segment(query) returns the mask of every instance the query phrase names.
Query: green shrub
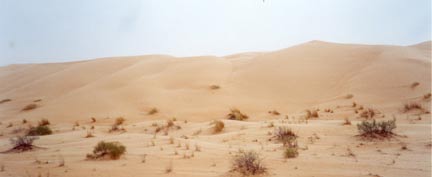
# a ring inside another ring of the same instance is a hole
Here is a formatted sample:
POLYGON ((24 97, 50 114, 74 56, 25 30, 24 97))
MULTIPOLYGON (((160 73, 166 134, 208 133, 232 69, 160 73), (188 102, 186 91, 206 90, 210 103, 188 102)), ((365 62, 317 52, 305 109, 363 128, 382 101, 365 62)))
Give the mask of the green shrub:
POLYGON ((384 137, 388 137, 394 135, 394 133, 392 132, 396 127, 396 121, 395 119, 391 120, 378 122, 374 119, 371 121, 363 121, 357 125, 358 130, 361 136, 375 138, 384 137))
POLYGON ((233 108, 235 109, 231 109, 229 114, 227 115, 228 119, 233 120, 241 120, 239 121, 243 120, 248 119, 248 116, 240 112, 240 110, 233 108))
POLYGON ((116 142, 107 142, 101 141, 94 147, 93 154, 87 154, 87 158, 92 159, 98 159, 108 157, 111 159, 119 159, 121 155, 123 155, 126 151, 126 147, 121 144, 122 143, 116 142))
POLYGON ((242 151, 235 155, 235 156, 232 161, 231 172, 238 172, 246 176, 249 175, 256 175, 263 174, 267 172, 267 168, 262 164, 262 160, 259 156, 259 154, 253 151, 243 152, 242 151))
POLYGON ((52 134, 52 131, 49 126, 45 125, 40 125, 36 127, 31 127, 27 134, 27 135, 31 136, 35 136, 48 135, 52 134))

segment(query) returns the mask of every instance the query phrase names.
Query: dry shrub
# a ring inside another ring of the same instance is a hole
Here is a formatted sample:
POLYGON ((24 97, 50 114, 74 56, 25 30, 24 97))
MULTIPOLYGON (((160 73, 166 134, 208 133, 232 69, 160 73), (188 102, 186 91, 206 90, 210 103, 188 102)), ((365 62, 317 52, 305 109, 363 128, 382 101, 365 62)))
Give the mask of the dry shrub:
POLYGON ((85 138, 89 138, 94 137, 93 133, 91 131, 87 131, 85 138))
POLYGON ((168 165, 167 165, 165 169, 165 173, 171 173, 173 170, 173 164, 172 159, 168 165))
POLYGON ((408 103, 404 104, 403 112, 406 113, 412 110, 418 110, 422 112, 426 112, 426 110, 421 104, 413 102, 414 103, 408 103))
POLYGON ((0 104, 12 101, 11 99, 4 99, 0 101, 0 104))
POLYGON ((277 127, 274 132, 274 136, 276 137, 278 141, 282 142, 284 146, 293 147, 297 147, 297 138, 298 136, 290 129, 286 127, 277 127))
POLYGON ((309 110, 306 110, 306 119, 314 118, 318 118, 319 117, 318 112, 317 110, 311 110, 313 111, 309 110))
POLYGON ((396 119, 385 121, 378 122, 374 119, 371 121, 362 121, 361 123, 357 124, 357 126, 360 136, 370 138, 381 138, 390 137, 394 135, 393 131, 396 127, 396 119))
POLYGON ((420 85, 420 83, 419 82, 415 82, 413 83, 412 83, 410 87, 413 89, 420 85))
POLYGON ((351 121, 347 118, 345 118, 343 124, 341 125, 351 125, 351 121))
POLYGON ((210 87, 208 87, 212 90, 216 90, 221 88, 220 87, 219 85, 210 85, 210 87))
POLYGON ((237 172, 241 174, 246 176, 263 174, 267 173, 267 168, 263 165, 262 160, 262 158, 260 158, 259 154, 253 151, 249 151, 247 152, 239 151, 234 157, 232 161, 231 172, 237 172))
POLYGON ((117 117, 114 123, 109 131, 109 132, 118 131, 120 130, 125 131, 125 129, 120 127, 125 121, 126 120, 122 117, 118 117, 118 119, 117 117))
POLYGON ((45 119, 41 119, 38 123, 39 126, 43 126, 50 125, 50 124, 49 120, 45 119))
POLYGON ((25 106, 22 110, 23 111, 27 111, 32 110, 38 107, 38 105, 33 103, 31 104, 29 104, 25 106))
POLYGON ((278 111, 274 110, 270 111, 267 113, 274 115, 280 115, 280 113, 278 111))
POLYGON ((345 99, 350 99, 354 97, 354 95, 352 94, 347 94, 345 97, 345 99))
POLYGON ((241 111, 235 108, 233 109, 231 109, 229 114, 227 115, 228 119, 233 120, 239 120, 241 121, 249 118, 248 117, 247 115, 240 112, 241 111))
POLYGON ((368 119, 370 118, 374 118, 376 116, 377 112, 377 111, 371 108, 367 108, 361 111, 363 112, 360 113, 360 117, 368 119))
POLYGON ((148 115, 152 115, 158 113, 159 112, 157 108, 153 108, 149 110, 148 115))
POLYGON ((107 142, 101 141, 95 146, 92 154, 87 154, 87 159, 100 159, 107 158, 115 160, 120 158, 121 154, 122 155, 126 152, 126 148, 125 146, 118 142, 107 142))
POLYGON ((41 102, 43 100, 41 99, 35 99, 37 100, 33 100, 33 102, 41 102))
POLYGON ((224 129, 224 125, 225 126, 223 121, 217 120, 218 121, 214 121, 213 131, 214 133, 218 133, 222 131, 224 129))
POLYGON ((36 127, 30 127, 30 129, 28 131, 27 135, 30 136, 39 136, 48 135, 52 134, 52 131, 48 125, 39 125, 36 127))
POLYGON ((91 122, 94 123, 96 122, 96 118, 92 117, 91 118, 91 122))
POLYGON ((286 158, 293 158, 297 157, 299 153, 298 152, 298 148, 296 147, 287 147, 284 152, 285 159, 286 158))
POLYGON ((423 98, 425 100, 430 100, 432 95, 431 93, 428 93, 424 95, 423 98))
POLYGON ((23 119, 22 122, 23 124, 27 124, 25 123, 29 122, 25 119, 23 119))
POLYGON ((34 140, 37 140, 38 138, 39 137, 31 136, 18 136, 14 138, 10 138, 10 141, 13 146, 15 146, 10 150, 13 151, 17 151, 21 152, 31 150, 34 148, 33 144, 34 140))

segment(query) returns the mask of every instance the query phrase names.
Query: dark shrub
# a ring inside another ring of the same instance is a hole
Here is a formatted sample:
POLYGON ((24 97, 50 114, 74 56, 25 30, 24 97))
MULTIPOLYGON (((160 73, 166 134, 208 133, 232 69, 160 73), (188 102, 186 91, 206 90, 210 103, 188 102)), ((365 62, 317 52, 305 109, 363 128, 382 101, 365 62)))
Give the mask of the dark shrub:
POLYGON ((31 136, 35 136, 48 135, 52 134, 52 131, 49 126, 45 125, 42 126, 40 125, 36 127, 31 127, 27 134, 27 135, 31 136))
POLYGON ((10 137, 10 141, 13 146, 12 150, 25 151, 27 151, 33 149, 33 145, 32 145, 34 140, 38 139, 38 137, 30 136, 17 136, 19 137, 11 138, 10 137))
POLYGON ((231 172, 238 172, 244 175, 254 175, 263 174, 267 172, 267 168, 262 164, 262 160, 259 156, 259 154, 253 151, 248 151, 250 152, 239 152, 239 153, 235 155, 234 159, 232 161, 231 172))
POLYGON ((107 142, 101 141, 94 147, 93 154, 87 154, 87 158, 92 159, 98 159, 108 157, 113 160, 121 158, 119 157, 124 154, 127 148, 120 143, 118 142, 107 142))
POLYGON ((366 137, 374 138, 387 137, 394 135, 393 131, 396 127, 396 121, 395 119, 391 120, 378 122, 374 119, 371 121, 363 121, 357 125, 358 130, 361 136, 366 137))
POLYGON ((275 137, 276 137, 278 141, 282 142, 284 146, 293 147, 297 147, 297 138, 298 136, 290 129, 286 127, 277 127, 279 128, 275 129, 275 137))
POLYGON ((231 112, 227 115, 228 119, 233 120, 243 120, 248 119, 248 116, 240 112, 240 110, 233 108, 235 109, 231 109, 231 112))
POLYGON ((36 108, 39 106, 37 104, 31 103, 33 104, 29 104, 25 106, 22 110, 23 111, 28 111, 36 108))

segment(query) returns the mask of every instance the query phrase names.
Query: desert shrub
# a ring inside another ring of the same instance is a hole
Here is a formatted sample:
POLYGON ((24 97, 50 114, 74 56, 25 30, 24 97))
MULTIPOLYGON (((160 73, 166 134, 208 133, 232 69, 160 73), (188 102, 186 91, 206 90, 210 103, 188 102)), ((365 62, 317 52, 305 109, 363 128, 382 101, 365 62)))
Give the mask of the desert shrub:
POLYGON ((350 99, 354 97, 354 95, 352 94, 347 94, 345 97, 345 99, 350 99))
POLYGON ((43 126, 50 125, 50 124, 49 120, 45 119, 41 119, 38 123, 39 126, 43 126))
POLYGON ((169 128, 174 126, 174 124, 173 120, 167 120, 167 122, 166 127, 169 128))
POLYGON ((221 88, 220 87, 219 85, 210 85, 210 87, 208 87, 212 90, 216 90, 221 88))
POLYGON ((213 131, 214 133, 218 133, 222 131, 223 130, 225 125, 223 124, 225 123, 219 120, 218 120, 214 122, 213 131))
POLYGON ((319 117, 318 112, 317 110, 311 110, 313 111, 309 110, 306 110, 306 119, 314 118, 318 118, 319 117))
POLYGON ((96 118, 92 117, 91 118, 91 122, 94 123, 96 122, 96 118))
POLYGON ((111 159, 116 160, 114 159, 119 159, 121 155, 123 155, 126 151, 126 147, 120 143, 118 142, 107 142, 101 141, 95 146, 92 154, 87 154, 87 158, 90 159, 99 159, 108 157, 111 159))
POLYGON ((10 138, 10 142, 14 147, 13 146, 12 150, 25 151, 33 149, 34 146, 33 145, 34 140, 38 139, 38 137, 30 136, 18 136, 14 138, 10 138))
POLYGON ((235 109, 231 109, 229 114, 227 115, 228 119, 233 120, 241 120, 239 121, 243 120, 248 119, 248 116, 240 112, 240 110, 233 108, 235 109))
POLYGON ((284 146, 293 147, 297 147, 297 138, 298 136, 290 129, 286 127, 279 127, 275 129, 275 137, 276 137, 278 141, 282 142, 284 146))
POLYGON ((237 154, 234 157, 232 161, 231 172, 237 172, 247 176, 248 175, 256 175, 263 174, 267 172, 267 168, 263 165, 262 160, 259 156, 259 154, 253 151, 243 152, 242 151, 237 154))
POLYGON ((363 121, 357 125, 358 130, 361 136, 366 137, 376 138, 383 137, 388 137, 394 135, 393 131, 396 127, 396 119, 385 121, 378 122, 374 119, 371 121, 363 121))
POLYGON ((91 132, 93 131, 87 131, 85 138, 89 138, 94 137, 93 133, 91 132))
POLYGON ((33 100, 33 102, 41 102, 43 100, 41 99, 35 99, 37 100, 33 100))
POLYGON ((373 118, 377 113, 377 111, 371 108, 367 108, 361 111, 363 112, 360 112, 360 117, 365 118, 373 118))
POLYGON ((432 94, 430 93, 428 93, 424 95, 423 98, 425 100, 429 100, 431 98, 432 94))
POLYGON ((413 89, 420 85, 420 83, 419 82, 415 82, 411 84, 411 88, 413 89))
POLYGON ((4 99, 0 101, 0 104, 12 101, 11 99, 4 99))
POLYGON ((118 117, 118 119, 117 117, 114 123, 109 131, 110 132, 122 130, 126 130, 124 128, 120 128, 120 127, 125 121, 126 120, 122 117, 118 117))
POLYGON ((274 115, 280 115, 280 113, 278 111, 274 110, 270 111, 267 113, 274 115))
POLYGON ((416 110, 425 111, 425 109, 421 104, 413 102, 414 103, 408 103, 404 104, 403 111, 404 113, 408 112, 412 110, 416 110))
POLYGON ((52 131, 50 127, 46 125, 40 125, 36 127, 30 127, 30 128, 27 133, 28 136, 39 136, 48 135, 52 134, 52 131))
POLYGON ((351 121, 347 118, 345 118, 343 124, 341 125, 351 125, 351 121))
POLYGON ((286 158, 293 158, 297 157, 299 153, 298 152, 298 148, 296 147, 287 147, 284 152, 285 159, 286 158))
POLYGON ((148 115, 152 115, 158 113, 159 112, 157 108, 153 108, 149 110, 148 115))
POLYGON ((29 104, 25 106, 22 110, 23 111, 28 111, 36 108, 39 106, 37 104, 31 103, 33 104, 29 104))

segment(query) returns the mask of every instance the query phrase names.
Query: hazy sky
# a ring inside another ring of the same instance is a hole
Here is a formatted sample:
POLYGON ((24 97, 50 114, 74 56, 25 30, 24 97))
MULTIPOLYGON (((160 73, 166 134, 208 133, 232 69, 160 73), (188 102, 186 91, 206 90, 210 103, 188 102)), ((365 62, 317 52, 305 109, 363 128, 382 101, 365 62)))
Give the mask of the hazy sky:
POLYGON ((313 40, 319 40, 348 43, 386 44, 407 45, 422 42, 431 39, 431 0, 264 0, 204 0, 0 0, 0 66, 15 63, 54 62, 78 60, 109 56, 120 56, 150 54, 166 54, 178 56, 205 55, 223 55, 248 51, 263 51, 274 50, 313 40))

